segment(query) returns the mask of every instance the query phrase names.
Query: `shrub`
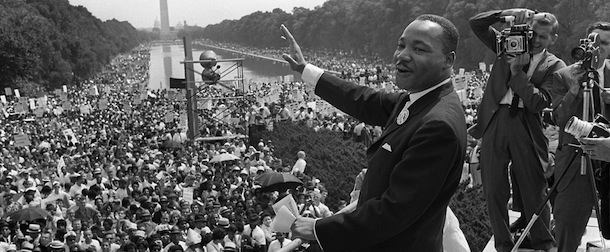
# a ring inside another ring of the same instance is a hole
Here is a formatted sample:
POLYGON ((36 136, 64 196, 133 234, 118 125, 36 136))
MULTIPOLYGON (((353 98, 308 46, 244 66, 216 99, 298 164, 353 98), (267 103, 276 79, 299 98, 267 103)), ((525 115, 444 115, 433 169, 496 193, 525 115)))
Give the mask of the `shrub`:
POLYGON ((297 152, 301 150, 305 151, 307 164, 305 174, 318 178, 328 191, 328 196, 325 203, 334 211, 338 205, 338 201, 342 199, 349 201, 349 194, 353 188, 355 178, 366 163, 365 156, 364 145, 349 139, 344 140, 341 133, 324 130, 316 132, 304 125, 289 123, 277 123, 274 127, 274 131, 257 132, 252 138, 257 139, 271 140, 274 146, 274 157, 282 159, 283 166, 289 166, 291 169, 297 158, 297 152))
POLYGON ((491 233, 492 233, 486 206, 483 189, 481 185, 471 188, 467 188, 467 183, 462 183, 450 201, 449 205, 456 216, 460 223, 460 227, 466 238, 469 244, 471 251, 482 251, 491 237, 491 233))

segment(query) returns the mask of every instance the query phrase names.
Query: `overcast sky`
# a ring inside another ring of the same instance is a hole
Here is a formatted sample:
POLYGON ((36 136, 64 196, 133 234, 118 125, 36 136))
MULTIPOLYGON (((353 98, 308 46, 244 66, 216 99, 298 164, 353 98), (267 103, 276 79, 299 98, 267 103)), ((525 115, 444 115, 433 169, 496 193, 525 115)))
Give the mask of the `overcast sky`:
MULTIPOLYGON (((170 26, 174 26, 179 22, 185 21, 190 25, 194 25, 205 26, 209 24, 215 24, 227 19, 238 19, 244 16, 257 11, 270 11, 278 7, 291 14, 293 7, 304 7, 310 9, 323 4, 326 0, 217 0, 213 1, 205 0, 168 0, 169 20, 170 26)), ((155 19, 160 19, 160 0, 69 0, 70 4, 77 6, 81 5, 85 7, 95 16, 103 21, 114 18, 120 21, 127 21, 137 28, 152 28, 154 24, 155 19)))

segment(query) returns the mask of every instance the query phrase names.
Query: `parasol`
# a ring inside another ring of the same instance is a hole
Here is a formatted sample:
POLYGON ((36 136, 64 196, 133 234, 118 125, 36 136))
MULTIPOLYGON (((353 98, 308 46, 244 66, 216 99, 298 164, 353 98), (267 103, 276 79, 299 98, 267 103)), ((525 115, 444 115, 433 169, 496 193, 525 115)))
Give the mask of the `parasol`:
POLYGON ((50 215, 47 211, 37 207, 27 207, 29 208, 24 208, 9 214, 6 215, 2 218, 6 218, 8 217, 10 221, 31 221, 39 219, 45 219, 50 216, 50 215))
POLYGON ((274 172, 267 172, 260 175, 254 179, 259 182, 263 191, 269 191, 267 192, 276 191, 284 191, 288 189, 293 189, 303 184, 303 182, 298 178, 290 173, 281 173, 273 171, 274 172))

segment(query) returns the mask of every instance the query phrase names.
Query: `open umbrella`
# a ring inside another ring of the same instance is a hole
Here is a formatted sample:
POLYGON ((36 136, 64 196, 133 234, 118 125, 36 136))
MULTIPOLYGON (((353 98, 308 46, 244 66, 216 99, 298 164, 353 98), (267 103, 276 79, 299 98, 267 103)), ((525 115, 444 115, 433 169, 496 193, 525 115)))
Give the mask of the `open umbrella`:
POLYGON ((213 157, 209 162, 212 163, 218 162, 229 161, 237 160, 240 158, 232 154, 226 153, 222 153, 213 157))
POLYGON ((45 219, 51 215, 47 212, 47 211, 37 207, 30 207, 28 208, 24 208, 9 214, 6 215, 2 218, 7 218, 7 217, 12 221, 31 221, 39 219, 45 219))
POLYGON ((303 182, 298 178, 290 173, 283 173, 273 171, 271 172, 267 172, 260 175, 254 179, 259 182, 263 191, 269 191, 267 192, 276 191, 284 191, 288 189, 293 189, 303 184, 303 182))

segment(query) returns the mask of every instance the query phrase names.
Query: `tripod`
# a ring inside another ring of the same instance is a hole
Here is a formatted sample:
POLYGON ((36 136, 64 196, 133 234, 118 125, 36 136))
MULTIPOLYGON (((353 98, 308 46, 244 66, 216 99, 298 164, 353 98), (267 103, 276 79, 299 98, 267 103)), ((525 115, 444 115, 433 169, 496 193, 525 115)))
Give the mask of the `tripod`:
MULTIPOLYGON (((520 237, 510 252, 517 252, 520 245, 521 245, 525 238, 544 209, 551 196, 551 192, 555 191, 560 182, 575 160, 577 156, 580 156, 580 175, 584 176, 588 176, 591 184, 591 193, 592 195, 596 213, 598 215, 600 214, 600 209, 597 192, 595 185, 595 179, 591 160, 589 156, 577 145, 568 144, 568 146, 575 147, 577 148, 570 158, 567 167, 561 173, 554 183, 551 189, 541 204, 534 213, 520 237)), ((585 77, 582 83, 583 97, 583 114, 582 112, 583 121, 589 122, 590 110, 592 94, 591 90, 596 83, 595 78, 596 70, 587 70, 585 77)), ((600 235, 602 243, 604 249, 606 249, 606 245, 600 230, 600 235)), ((597 218, 599 228, 601 225, 599 215, 597 218)))

